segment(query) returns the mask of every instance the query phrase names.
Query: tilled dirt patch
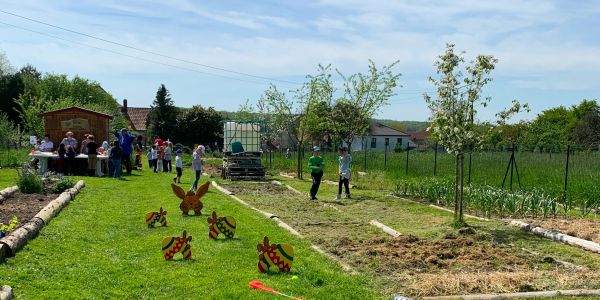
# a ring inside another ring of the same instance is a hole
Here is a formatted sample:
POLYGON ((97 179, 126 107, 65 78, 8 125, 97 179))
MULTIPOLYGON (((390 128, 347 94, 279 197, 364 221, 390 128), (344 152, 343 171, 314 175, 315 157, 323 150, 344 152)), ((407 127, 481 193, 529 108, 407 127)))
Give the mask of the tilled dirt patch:
POLYGON ((222 170, 221 172, 222 167, 210 164, 204 164, 203 167, 203 172, 208 174, 212 176, 213 177, 221 177, 222 170))
POLYGON ((266 194, 280 195, 284 194, 289 195, 296 195, 296 194, 283 186, 276 185, 268 182, 244 183, 239 183, 235 183, 227 184, 223 184, 224 188, 235 194, 245 194, 251 196, 258 196, 266 194))
POLYGON ((336 255, 353 260, 356 265, 369 264, 369 258, 378 260, 379 267, 375 272, 393 274, 399 269, 409 269, 416 273, 427 272, 437 272, 441 270, 452 269, 479 271, 516 271, 522 269, 527 269, 537 263, 529 258, 524 254, 520 255, 511 249, 487 243, 479 242, 470 237, 452 237, 444 239, 422 240, 410 235, 393 238, 377 238, 361 241, 355 241, 348 239, 342 239, 335 248, 336 255))
POLYGON ((353 240, 349 238, 342 238, 327 247, 328 251, 364 271, 372 272, 390 283, 386 285, 388 294, 403 291, 412 295, 424 296, 445 295, 460 293, 487 293, 544 290, 550 288, 569 286, 578 287, 585 286, 586 277, 600 279, 598 275, 593 275, 588 271, 578 271, 557 261, 551 257, 534 256, 506 246, 496 245, 479 237, 461 236, 450 236, 443 239, 421 240, 411 235, 398 237, 377 237, 364 240, 353 240))
POLYGON ((583 219, 547 219, 542 221, 538 220, 526 220, 527 223, 546 229, 558 231, 569 235, 600 243, 600 222, 583 219))
POLYGON ((0 204, 0 223, 6 224, 16 215, 18 219, 19 223, 17 227, 30 219, 34 216, 51 201, 59 196, 56 194, 25 194, 18 191, 7 199, 4 199, 0 204))

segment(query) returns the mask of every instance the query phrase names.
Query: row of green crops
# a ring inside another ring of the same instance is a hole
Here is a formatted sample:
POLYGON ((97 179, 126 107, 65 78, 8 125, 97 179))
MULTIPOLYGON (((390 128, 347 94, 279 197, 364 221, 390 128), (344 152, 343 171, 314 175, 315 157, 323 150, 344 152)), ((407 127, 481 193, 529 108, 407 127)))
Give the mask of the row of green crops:
MULTIPOLYGON (((515 152, 517 168, 514 169, 512 185, 513 189, 543 194, 545 198, 555 199, 559 206, 558 211, 563 210, 571 211, 577 209, 587 215, 600 205, 600 151, 577 151, 570 153, 567 189, 565 194, 566 153, 515 152)), ((442 151, 438 151, 437 155, 431 151, 414 151, 400 153, 368 151, 365 156, 365 152, 353 152, 352 171, 365 171, 369 174, 375 171, 383 171, 390 183, 400 180, 414 179, 425 184, 431 178, 453 181, 455 174, 455 157, 442 151)), ((475 187, 489 186, 491 190, 501 189, 511 152, 474 152, 465 159, 465 182, 475 187)), ((275 152, 263 155, 263 164, 274 173, 281 171, 295 171, 297 162, 294 152, 288 160, 283 152, 275 152)), ((325 178, 335 180, 337 173, 337 153, 333 152, 322 152, 325 163, 325 178)), ((509 170, 504 187, 511 187, 509 170)), ((303 164, 305 166, 311 153, 307 151, 303 164)), ((308 177, 308 170, 304 166, 304 170, 308 177)), ((453 194, 453 187, 447 191, 453 194)), ((541 208, 539 214, 543 214, 541 208)))
MULTIPOLYGON (((600 208, 600 198, 594 198, 578 202, 574 202, 562 197, 554 197, 546 193, 542 189, 518 190, 511 191, 488 185, 467 185, 464 189, 464 203, 469 209, 487 217, 493 216, 514 218, 521 217, 546 218, 550 216, 555 217, 561 214, 569 214, 576 212, 581 215, 587 215, 591 212, 598 212, 600 208)), ((454 183, 446 178, 431 178, 411 179, 401 179, 396 182, 394 193, 398 196, 409 196, 423 199, 436 204, 450 207, 454 205, 454 183)))

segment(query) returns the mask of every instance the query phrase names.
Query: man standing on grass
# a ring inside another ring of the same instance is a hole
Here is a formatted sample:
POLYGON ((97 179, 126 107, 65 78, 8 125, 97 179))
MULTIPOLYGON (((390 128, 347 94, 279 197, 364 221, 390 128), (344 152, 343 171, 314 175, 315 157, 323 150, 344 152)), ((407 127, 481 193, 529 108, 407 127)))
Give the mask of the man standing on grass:
POLYGON ((121 162, 126 168, 127 174, 131 174, 132 167, 131 162, 132 144, 134 140, 134 137, 128 134, 127 128, 123 128, 120 132, 115 131, 114 136, 118 139, 122 153, 122 157, 121 162))
POLYGON ((324 163, 322 158, 320 155, 320 147, 314 146, 312 151, 314 155, 309 158, 308 168, 311 170, 312 186, 310 190, 310 200, 317 200, 316 195, 318 191, 323 174, 324 163))

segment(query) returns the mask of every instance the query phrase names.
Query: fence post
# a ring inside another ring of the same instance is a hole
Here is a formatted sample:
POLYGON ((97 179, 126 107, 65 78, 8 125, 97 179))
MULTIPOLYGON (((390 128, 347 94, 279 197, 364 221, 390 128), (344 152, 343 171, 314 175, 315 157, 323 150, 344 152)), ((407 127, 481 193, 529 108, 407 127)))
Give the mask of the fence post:
POLYGON ((384 170, 387 170, 387 158, 388 148, 388 144, 387 141, 384 145, 384 170))
POLYGON ((409 157, 410 145, 410 141, 408 141, 407 143, 407 147, 406 151, 407 150, 405 169, 405 174, 408 175, 408 171, 409 157))
MULTIPOLYGON (((569 163, 570 157, 570 145, 568 145, 567 150, 567 154, 565 171, 564 186, 564 196, 565 204, 567 199, 568 180, 569 163)), ((569 207, 566 208, 569 209, 569 207)))
POLYGON ((364 169, 365 173, 367 169, 367 142, 365 138, 364 140, 364 169))
POLYGON ((437 160, 438 148, 438 144, 436 141, 434 152, 434 162, 433 175, 436 176, 437 166, 437 160))

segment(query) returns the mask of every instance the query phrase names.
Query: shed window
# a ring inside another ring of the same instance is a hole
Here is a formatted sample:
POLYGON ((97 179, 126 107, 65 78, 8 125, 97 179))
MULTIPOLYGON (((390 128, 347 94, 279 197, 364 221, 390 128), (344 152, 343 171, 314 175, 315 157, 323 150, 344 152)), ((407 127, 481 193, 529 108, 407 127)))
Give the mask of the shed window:
POLYGON ((376 138, 372 138, 371 141, 371 148, 376 148, 376 138))

